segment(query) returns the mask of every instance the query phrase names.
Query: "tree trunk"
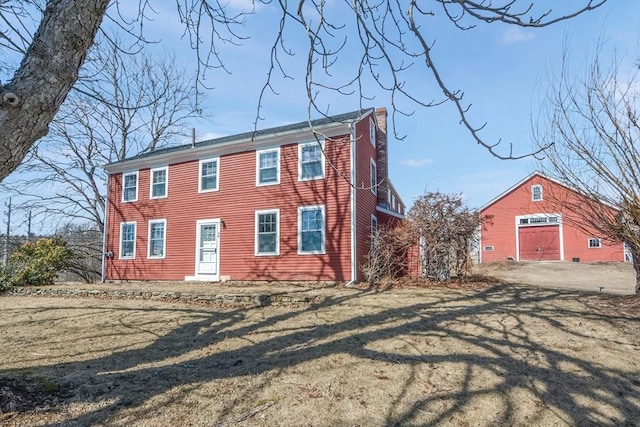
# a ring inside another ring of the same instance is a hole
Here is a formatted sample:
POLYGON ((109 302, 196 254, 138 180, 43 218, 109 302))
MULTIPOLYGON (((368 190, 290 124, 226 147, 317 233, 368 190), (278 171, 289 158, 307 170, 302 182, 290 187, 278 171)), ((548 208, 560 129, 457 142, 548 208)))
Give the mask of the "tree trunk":
POLYGON ((31 43, 19 68, 6 86, 0 86, 0 164, 0 182, 17 168, 30 148, 38 139, 47 134, 49 124, 77 79, 79 70, 89 49, 93 43, 97 31, 106 12, 110 0, 49 0, 39 27, 31 43))
POLYGON ((629 249, 632 255, 633 265, 636 274, 635 291, 635 295, 640 295, 640 246, 636 245, 632 243, 628 243, 629 249))

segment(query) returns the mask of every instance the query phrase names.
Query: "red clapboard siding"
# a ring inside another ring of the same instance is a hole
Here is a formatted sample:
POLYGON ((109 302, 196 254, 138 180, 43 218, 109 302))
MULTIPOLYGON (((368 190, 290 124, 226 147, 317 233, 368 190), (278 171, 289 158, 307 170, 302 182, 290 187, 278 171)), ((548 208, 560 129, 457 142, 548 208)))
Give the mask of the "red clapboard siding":
POLYGON ((561 215, 561 224, 552 226, 534 226, 526 227, 526 239, 542 239, 541 233, 546 230, 547 234, 557 232, 558 253, 544 255, 538 259, 562 259, 568 262, 578 257, 581 262, 614 261, 624 261, 624 252, 622 243, 609 243, 603 239, 601 248, 588 248, 588 238, 600 237, 597 232, 586 226, 577 226, 581 223, 584 224, 584 220, 573 213, 563 209, 561 204, 550 201, 565 200, 575 203, 579 195, 570 189, 536 173, 483 209, 481 215, 493 215, 492 224, 488 224, 481 232, 481 262, 503 261, 507 259, 532 259, 536 257, 522 252, 529 243, 519 241, 523 234, 517 230, 525 228, 516 224, 516 217, 537 214, 550 214, 561 215), (531 189, 532 185, 541 185, 543 189, 543 201, 532 201, 531 189), (486 250, 488 246, 492 246, 494 250, 486 250), (539 232, 534 231, 537 227, 539 232))
POLYGON ((298 144, 281 146, 281 180, 279 185, 256 187, 256 151, 251 151, 222 156, 219 162, 219 191, 198 194, 199 161, 192 161, 169 165, 168 198, 149 200, 149 169, 139 170, 138 202, 122 203, 122 174, 115 174, 110 178, 109 191, 107 249, 116 255, 106 263, 107 278, 125 280, 181 280, 195 274, 196 238, 196 220, 218 218, 222 219, 219 244, 220 258, 220 275, 235 280, 350 280, 350 186, 333 168, 348 177, 350 160, 350 136, 346 135, 326 142, 325 149, 328 159, 323 180, 298 182, 298 144), (297 255, 298 206, 325 205, 326 215, 326 253, 322 255, 297 255), (255 210, 280 209, 280 256, 255 256, 255 210), (148 220, 166 218, 166 254, 164 259, 147 259, 148 231, 148 220), (137 221, 136 260, 119 260, 120 223, 124 221, 137 221))

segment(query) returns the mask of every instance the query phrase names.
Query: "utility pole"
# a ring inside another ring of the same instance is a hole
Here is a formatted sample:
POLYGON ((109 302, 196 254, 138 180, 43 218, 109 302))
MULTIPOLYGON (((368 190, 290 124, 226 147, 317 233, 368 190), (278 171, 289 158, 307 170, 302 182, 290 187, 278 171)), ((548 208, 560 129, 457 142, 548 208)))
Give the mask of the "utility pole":
POLYGON ((28 225, 27 238, 27 242, 30 242, 31 240, 31 232, 32 216, 32 212, 33 211, 29 210, 28 215, 28 225))
POLYGON ((11 206, 11 198, 9 198, 8 203, 4 203, 7 207, 7 214, 6 231, 4 244, 3 263, 3 267, 6 267, 8 259, 9 240, 10 236, 10 229, 11 211, 12 207, 11 206))

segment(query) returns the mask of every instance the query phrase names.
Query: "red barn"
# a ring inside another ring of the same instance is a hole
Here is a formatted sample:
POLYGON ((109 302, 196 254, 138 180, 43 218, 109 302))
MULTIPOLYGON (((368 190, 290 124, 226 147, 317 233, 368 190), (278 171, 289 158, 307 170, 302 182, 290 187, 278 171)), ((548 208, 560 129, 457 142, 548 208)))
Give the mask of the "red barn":
POLYGON ((202 280, 207 281, 242 280, 359 281, 367 252, 372 228, 403 218, 405 206, 388 179, 387 162, 386 108, 354 112, 332 117, 158 150, 107 165, 105 169, 109 175, 105 233, 104 280, 202 280))
MULTIPOLYGON (((604 261, 625 261, 624 244, 617 242, 609 242, 585 223, 585 219, 574 213, 564 209, 562 201, 584 203, 584 196, 560 183, 536 171, 491 201, 481 209, 481 215, 493 216, 492 223, 487 224, 481 231, 479 262, 491 262, 508 260, 525 261, 549 260, 591 262, 604 261)), ((603 205, 604 209, 614 209, 603 205)))

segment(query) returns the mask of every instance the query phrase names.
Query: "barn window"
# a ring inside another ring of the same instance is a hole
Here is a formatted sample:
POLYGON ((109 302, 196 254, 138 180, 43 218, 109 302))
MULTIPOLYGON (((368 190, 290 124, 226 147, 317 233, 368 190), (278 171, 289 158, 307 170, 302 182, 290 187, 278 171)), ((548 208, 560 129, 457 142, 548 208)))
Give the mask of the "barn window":
POLYGON ((202 160, 200 161, 199 186, 199 192, 204 192, 217 191, 218 189, 219 161, 218 157, 213 159, 202 160))
POLYGON ((601 239, 592 237, 588 239, 588 247, 591 248, 601 248, 601 239))
POLYGON ((161 168, 151 169, 151 184, 150 197, 151 199, 167 197, 168 177, 168 167, 163 167, 161 168))
POLYGON ((136 222, 125 222, 121 223, 120 242, 120 250, 119 259, 134 259, 135 257, 136 224, 136 222))
POLYGON ((273 149, 263 150, 257 152, 257 185, 263 185, 278 184, 280 179, 279 161, 280 153, 280 148, 273 149))
POLYGON ((531 187, 532 201, 539 201, 543 200, 543 192, 542 185, 534 185, 531 187))
POLYGON ((494 251, 494 246, 484 246, 484 250, 487 251, 494 251))
POLYGON ((166 219, 160 219, 158 220, 150 220, 149 223, 148 258, 165 258, 166 240, 165 236, 166 230, 166 219))
POLYGON ((325 206, 308 206, 298 208, 298 254, 325 254, 325 206))
POLYGON ((324 178, 324 165, 323 142, 319 143, 315 141, 310 143, 299 144, 299 181, 318 179, 324 178))
POLYGON ((262 211, 256 211, 256 238, 255 255, 279 255, 279 209, 274 210, 262 211))
POLYGON ((123 174, 123 202, 132 202, 137 200, 138 176, 137 170, 136 172, 128 173, 123 174))

